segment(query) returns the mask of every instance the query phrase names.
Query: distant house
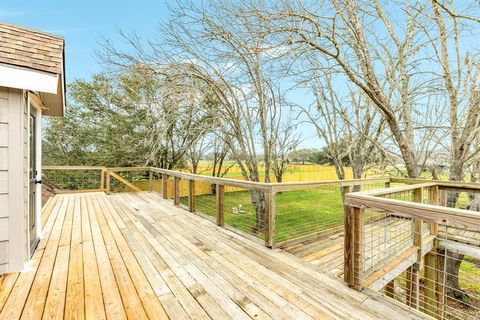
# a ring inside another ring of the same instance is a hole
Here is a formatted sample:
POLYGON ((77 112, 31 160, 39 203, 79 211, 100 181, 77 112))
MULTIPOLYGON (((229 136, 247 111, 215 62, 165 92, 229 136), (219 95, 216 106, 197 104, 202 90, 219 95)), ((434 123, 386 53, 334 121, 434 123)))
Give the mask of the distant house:
POLYGON ((60 37, 21 27, 0 22, 0 273, 20 271, 33 253, 41 233, 41 116, 63 116, 65 107, 64 48, 64 40, 60 37))

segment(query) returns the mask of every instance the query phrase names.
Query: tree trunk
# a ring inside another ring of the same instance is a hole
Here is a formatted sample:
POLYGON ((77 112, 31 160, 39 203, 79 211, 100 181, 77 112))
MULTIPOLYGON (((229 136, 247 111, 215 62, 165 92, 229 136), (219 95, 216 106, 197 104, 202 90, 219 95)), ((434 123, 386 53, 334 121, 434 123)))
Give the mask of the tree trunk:
POLYGON ((251 190, 250 193, 251 197, 251 201, 255 209, 256 213, 256 222, 255 231, 260 231, 260 232, 265 230, 265 197, 264 192, 255 190, 251 190))
MULTIPOLYGON (((451 252, 448 252, 445 269, 446 277, 446 289, 448 297, 461 300, 466 298, 466 294, 461 288, 459 282, 459 271, 460 265, 464 257, 464 255, 451 252)), ((452 162, 450 170, 450 181, 463 181, 463 165, 465 161, 462 159, 455 158, 452 162)), ((459 196, 459 193, 455 192, 448 192, 447 199, 447 206, 451 208, 456 207, 459 196)), ((445 252, 442 252, 441 255, 445 255, 445 252)))
POLYGON ((466 296, 465 292, 460 288, 459 283, 459 279, 458 272, 462 261, 465 255, 445 250, 438 250, 438 257, 440 258, 440 262, 439 266, 440 270, 445 270, 446 277, 445 284, 445 289, 448 297, 454 299, 462 301, 466 296))
MULTIPOLYGON (((362 179, 363 167, 358 165, 353 165, 352 168, 353 174, 353 178, 356 179, 362 179)), ((361 186, 359 185, 354 185, 352 190, 353 192, 357 192, 361 191, 361 186)))

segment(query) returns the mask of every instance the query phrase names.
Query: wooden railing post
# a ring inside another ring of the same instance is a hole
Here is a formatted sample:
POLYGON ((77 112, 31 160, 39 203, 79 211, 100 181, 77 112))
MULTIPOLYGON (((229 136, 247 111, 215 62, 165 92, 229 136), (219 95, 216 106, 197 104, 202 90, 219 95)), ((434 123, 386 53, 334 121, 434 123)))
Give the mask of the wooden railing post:
POLYGON ((355 207, 353 208, 354 220, 354 225, 353 232, 354 230, 353 245, 353 251, 354 249, 353 257, 354 261, 353 274, 353 284, 352 288, 358 291, 362 290, 363 286, 363 265, 364 231, 364 209, 355 207))
POLYGON ((174 205, 179 205, 180 203, 180 178, 178 177, 174 177, 173 183, 174 195, 174 205))
POLYGON ((384 188, 385 187, 386 188, 390 188, 391 187, 391 183, 392 182, 389 181, 385 182, 384 188))
POLYGON ((103 169, 101 170, 100 181, 101 179, 100 184, 100 190, 104 191, 105 189, 105 169, 103 169))
POLYGON ((223 227, 224 225, 224 185, 218 184, 216 186, 216 224, 223 227))
POLYGON ((354 215, 353 208, 345 205, 344 208, 344 214, 345 218, 344 223, 344 259, 344 281, 350 286, 354 286, 354 215))
POLYGON ((265 246, 271 248, 275 246, 276 221, 276 200, 275 191, 271 190, 265 193, 265 246))
MULTIPOLYGON (((437 185, 430 187, 430 204, 435 205, 439 205, 439 186, 437 185)), ((431 234, 436 236, 437 234, 438 236, 438 224, 432 222, 431 225, 431 234)))
POLYGON ((189 202, 189 210, 190 212, 194 212, 196 211, 195 192, 195 180, 190 179, 189 182, 188 196, 189 202))
POLYGON ((110 171, 107 170, 106 173, 106 193, 110 195, 111 193, 111 180, 110 171))
POLYGON ((345 220, 344 257, 344 281, 352 288, 358 291, 361 291, 363 287, 363 267, 364 229, 364 210, 357 207, 351 207, 346 205, 344 208, 345 220))
POLYGON ((151 169, 149 171, 149 191, 152 192, 153 192, 153 173, 151 169))
POLYGON ((168 192, 167 188, 168 182, 168 175, 164 173, 162 173, 162 195, 164 199, 167 199, 168 197, 168 192))

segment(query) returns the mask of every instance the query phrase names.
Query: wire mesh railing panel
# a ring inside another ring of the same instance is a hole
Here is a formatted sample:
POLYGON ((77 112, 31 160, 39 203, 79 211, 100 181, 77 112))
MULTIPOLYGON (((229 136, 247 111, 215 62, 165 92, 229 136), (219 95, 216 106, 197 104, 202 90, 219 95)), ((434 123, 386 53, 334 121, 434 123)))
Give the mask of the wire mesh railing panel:
POLYGON ((100 190, 102 186, 101 178, 102 174, 102 169, 66 169, 68 170, 60 169, 42 169, 42 183, 47 186, 58 192, 88 190, 100 190))
POLYGON ((438 319, 460 319, 471 320, 480 318, 480 263, 479 246, 474 247, 475 249, 471 251, 472 247, 463 243, 457 236, 460 232, 458 228, 444 227, 442 232, 437 236, 436 246, 429 252, 415 265, 411 267, 394 279, 383 291, 385 295, 389 296, 438 319))
POLYGON ((194 211, 213 217, 216 215, 216 196, 217 192, 216 188, 218 187, 214 184, 207 182, 199 181, 195 181, 195 206, 196 210, 194 211))
POLYGON ((394 258, 401 252, 413 245, 414 229, 413 220, 408 218, 404 218, 372 210, 364 210, 364 221, 362 242, 359 244, 361 248, 363 258, 361 262, 363 276, 366 277, 384 266, 394 258))
POLYGON ((358 188, 353 187, 353 192, 362 191, 369 191, 382 189, 390 187, 390 186, 389 182, 387 185, 385 182, 373 182, 371 183, 363 184, 359 186, 358 187, 359 190, 356 189, 358 188))
MULTIPOLYGON (((162 178, 162 174, 155 172, 151 172, 151 178, 149 183, 149 187, 151 191, 156 192, 162 194, 163 189, 162 178)), ((143 190, 142 186, 141 189, 143 190)))
POLYGON ((260 239, 265 239, 266 216, 267 212, 266 197, 264 191, 251 190, 230 186, 225 186, 223 208, 225 225, 229 226, 260 239))
POLYGON ((337 228, 336 233, 342 230, 344 218, 344 211, 342 193, 339 187, 333 186, 331 187, 322 187, 313 189, 281 192, 276 194, 276 242, 278 243, 308 235, 313 235, 337 228))
POLYGON ((113 171, 110 180, 110 192, 118 193, 123 192, 135 192, 139 190, 144 191, 149 191, 150 187, 149 172, 147 171, 113 171))
POLYGON ((179 195, 179 202, 180 206, 185 207, 183 208, 189 209, 189 190, 190 184, 189 180, 184 179, 180 179, 179 182, 179 191, 178 189, 179 195))

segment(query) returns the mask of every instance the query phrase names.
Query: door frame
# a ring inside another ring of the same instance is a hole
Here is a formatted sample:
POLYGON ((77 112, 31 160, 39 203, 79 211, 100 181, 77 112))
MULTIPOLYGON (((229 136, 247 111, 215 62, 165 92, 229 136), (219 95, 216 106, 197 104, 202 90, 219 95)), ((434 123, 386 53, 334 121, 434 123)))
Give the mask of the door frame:
MULTIPOLYGON (((36 173, 35 180, 41 181, 42 173, 41 167, 42 159, 41 155, 42 153, 41 124, 42 106, 37 103, 36 99, 32 99, 29 93, 27 99, 28 119, 29 133, 30 131, 30 116, 33 112, 35 119, 35 148, 36 146, 35 159, 36 173)), ((41 183, 35 183, 35 217, 36 239, 37 243, 40 238, 42 230, 42 216, 41 218, 42 200, 41 196, 42 190, 41 183)), ((29 255, 32 257, 36 244, 32 247, 31 245, 33 241, 30 238, 30 230, 28 231, 29 255)), ((28 180, 28 199, 30 199, 30 177, 28 180)), ((28 145, 29 165, 30 167, 30 138, 28 145)), ((28 214, 27 225, 30 226, 30 222, 29 220, 30 214, 28 214)), ((30 203, 28 207, 30 211, 30 203)))

